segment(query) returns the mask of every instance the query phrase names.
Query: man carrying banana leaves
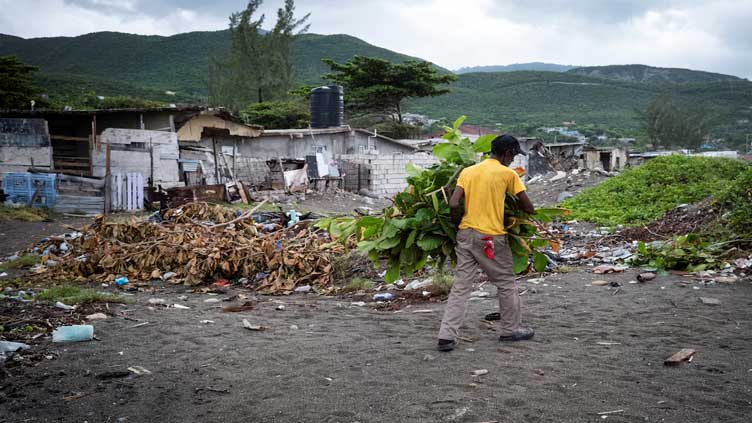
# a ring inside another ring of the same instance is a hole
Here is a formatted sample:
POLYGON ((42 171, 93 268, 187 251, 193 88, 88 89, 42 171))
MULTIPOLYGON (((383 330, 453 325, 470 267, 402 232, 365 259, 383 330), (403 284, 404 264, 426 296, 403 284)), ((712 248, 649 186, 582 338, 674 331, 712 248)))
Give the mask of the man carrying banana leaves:
POLYGON ((462 170, 449 203, 455 223, 459 222, 459 230, 455 249, 457 257, 455 280, 449 296, 438 337, 438 351, 451 351, 455 347, 459 329, 464 321, 467 300, 477 279, 479 265, 497 288, 500 308, 500 341, 518 341, 531 339, 535 333, 532 329, 521 326, 520 300, 514 277, 512 253, 508 244, 504 224, 505 195, 509 193, 518 197, 521 207, 526 213, 533 214, 535 210, 517 173, 508 167, 517 154, 524 154, 517 139, 510 135, 502 135, 492 141, 490 158, 462 170))

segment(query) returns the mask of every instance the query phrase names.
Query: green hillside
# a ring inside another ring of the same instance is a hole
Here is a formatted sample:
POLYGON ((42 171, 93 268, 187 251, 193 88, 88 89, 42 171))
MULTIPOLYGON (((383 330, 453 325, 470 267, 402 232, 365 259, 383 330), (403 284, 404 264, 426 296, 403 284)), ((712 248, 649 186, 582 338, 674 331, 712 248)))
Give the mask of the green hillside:
MULTIPOLYGON (((59 37, 26 39, 0 34, 0 56, 14 54, 23 61, 40 67, 39 78, 40 84, 56 95, 56 86, 49 81, 63 82, 66 87, 93 77, 86 85, 101 95, 142 95, 141 89, 132 89, 138 87, 162 94, 167 90, 174 91, 183 99, 201 100, 207 93, 207 71, 210 58, 226 52, 230 43, 228 31, 185 33, 167 37, 159 36, 147 36, 110 32, 102 32, 73 37, 59 37)), ((345 61, 355 55, 378 57, 397 62, 408 61, 411 57, 371 45, 357 38, 346 35, 327 35, 305 34, 296 41, 293 48, 293 61, 298 81, 307 84, 322 83, 321 76, 329 69, 321 62, 321 58, 331 58, 337 61, 345 61)))
POLYGON ((737 81, 742 79, 735 76, 701 71, 677 68, 663 68, 636 64, 634 65, 615 65, 603 66, 581 67, 569 70, 567 72, 585 76, 629 82, 637 82, 661 84, 676 84, 697 83, 727 81, 737 81))
MULTIPOLYGON (((557 125, 566 120, 618 129, 637 129, 640 125, 635 119, 635 109, 642 109, 657 95, 664 92, 673 93, 679 102, 704 103, 716 118, 713 133, 741 144, 746 133, 752 132, 748 122, 752 120, 752 82, 731 76, 683 69, 657 68, 641 65, 578 68, 565 72, 527 71, 463 73, 450 88, 451 94, 409 102, 405 110, 439 118, 453 119, 462 114, 469 116, 468 122, 492 126, 497 123, 512 125, 523 123, 547 125, 557 125)), ((211 57, 222 54, 229 46, 229 31, 185 33, 167 37, 104 32, 79 36, 26 39, 0 34, 0 55, 16 54, 22 61, 40 66, 37 83, 53 96, 63 100, 84 92, 105 96, 125 95, 170 103, 206 103, 207 69, 211 57), (164 94, 167 90, 175 92, 175 96, 164 94)), ((399 63, 411 57, 378 47, 352 36, 307 34, 296 40, 293 50, 293 60, 298 83, 314 85, 322 83, 321 76, 329 70, 320 60, 327 57, 342 63, 355 55, 378 57, 399 63)))
POLYGON ((452 118, 454 111, 461 110, 475 123, 493 125, 497 123, 510 124, 533 122, 556 124, 564 120, 610 125, 618 123, 620 127, 634 126, 632 110, 647 103, 656 93, 648 86, 600 80, 566 73, 550 72, 519 71, 499 73, 473 73, 461 75, 458 81, 452 85, 450 94, 440 97, 416 101, 411 104, 414 111, 432 116, 452 118))

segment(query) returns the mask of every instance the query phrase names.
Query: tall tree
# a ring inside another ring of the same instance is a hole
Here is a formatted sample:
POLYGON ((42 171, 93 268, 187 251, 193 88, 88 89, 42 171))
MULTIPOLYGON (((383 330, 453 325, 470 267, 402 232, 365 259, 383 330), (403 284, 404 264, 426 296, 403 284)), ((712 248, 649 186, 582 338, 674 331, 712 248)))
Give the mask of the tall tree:
POLYGON ((349 109, 369 113, 383 113, 392 117, 401 125, 403 121, 402 103, 404 99, 444 95, 450 90, 439 86, 451 83, 457 79, 456 75, 448 74, 441 75, 430 62, 410 60, 400 64, 396 64, 383 59, 359 56, 355 56, 342 65, 330 59, 323 59, 324 63, 330 66, 332 73, 326 74, 324 78, 344 86, 349 109))
POLYGON ((210 67, 210 104, 228 107, 232 110, 240 110, 250 103, 285 99, 288 91, 292 86, 291 44, 297 36, 307 31, 309 14, 298 20, 294 15, 295 7, 294 0, 286 0, 284 6, 278 10, 276 23, 273 29, 266 33, 262 28, 265 18, 264 14, 256 17, 263 0, 249 0, 245 9, 230 16, 231 49, 225 57, 212 60, 210 67))
POLYGON ((700 104, 678 103, 674 98, 667 94, 662 94, 649 103, 645 110, 636 112, 649 141, 655 146, 696 149, 700 147, 708 134, 708 129, 713 118, 712 114, 700 104))
POLYGON ((14 56, 0 56, 0 109, 25 109, 30 107, 30 101, 36 97, 39 91, 32 83, 33 73, 39 68, 24 64, 14 56))
POLYGON ((310 17, 310 13, 299 19, 295 19, 295 7, 294 0, 285 0, 285 4, 283 8, 279 8, 277 12, 277 21, 274 28, 268 36, 270 59, 269 69, 275 75, 273 87, 272 88, 276 97, 284 97, 292 87, 293 83, 293 67, 291 59, 292 44, 296 37, 307 32, 310 26, 307 22, 310 17))

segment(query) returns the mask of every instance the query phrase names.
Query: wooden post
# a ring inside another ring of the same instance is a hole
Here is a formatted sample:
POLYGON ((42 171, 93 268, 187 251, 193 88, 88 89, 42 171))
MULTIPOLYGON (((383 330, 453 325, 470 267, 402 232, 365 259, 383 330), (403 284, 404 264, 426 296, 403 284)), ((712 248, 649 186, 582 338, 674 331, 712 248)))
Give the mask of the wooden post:
POLYGON ((104 188, 105 202, 105 214, 111 213, 112 205, 111 168, 111 150, 109 142, 105 147, 106 151, 106 155, 105 184, 104 188))
POLYGON ((169 117, 169 122, 170 132, 174 133, 176 131, 174 119, 174 115, 170 114, 169 117))
POLYGON ((92 117, 91 131, 91 136, 89 140, 89 176, 93 176, 93 154, 96 143, 97 130, 96 125, 96 113, 92 117))
POLYGON ((216 140, 215 136, 212 136, 213 151, 214 159, 215 170, 216 184, 221 184, 219 170, 219 166, 220 164, 218 158, 216 144, 216 140))
POLYGON ((233 177, 236 181, 237 180, 236 171, 236 165, 237 145, 237 139, 233 138, 234 143, 233 146, 233 152, 232 167, 232 171, 233 177))

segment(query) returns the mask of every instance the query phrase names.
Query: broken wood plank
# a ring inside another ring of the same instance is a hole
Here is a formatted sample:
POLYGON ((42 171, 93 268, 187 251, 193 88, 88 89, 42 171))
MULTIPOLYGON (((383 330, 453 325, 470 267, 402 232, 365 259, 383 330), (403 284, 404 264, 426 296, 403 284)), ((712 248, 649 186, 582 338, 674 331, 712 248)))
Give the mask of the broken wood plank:
POLYGON ((246 194, 245 188, 242 182, 238 181, 236 183, 237 190, 244 204, 250 204, 248 197, 246 194))
POLYGON ((671 366, 675 366, 680 364, 685 361, 690 361, 694 355, 696 351, 692 349, 685 348, 677 352, 668 358, 664 361, 664 365, 671 366))

